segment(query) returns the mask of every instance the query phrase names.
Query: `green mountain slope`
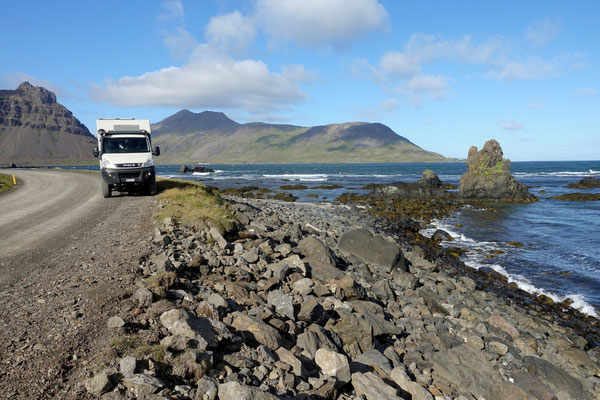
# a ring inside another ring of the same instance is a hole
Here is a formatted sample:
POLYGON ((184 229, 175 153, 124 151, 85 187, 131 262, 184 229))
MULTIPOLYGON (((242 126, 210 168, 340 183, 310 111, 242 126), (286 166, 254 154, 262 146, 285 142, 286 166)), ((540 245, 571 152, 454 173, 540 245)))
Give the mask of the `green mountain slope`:
POLYGON ((153 143, 160 146, 162 154, 159 160, 162 163, 187 163, 196 162, 219 163, 332 163, 387 162, 437 162, 450 160, 438 154, 422 149, 382 124, 358 122, 311 127, 258 123, 238 124, 220 113, 206 111, 198 114, 183 110, 164 120, 152 125, 153 143))

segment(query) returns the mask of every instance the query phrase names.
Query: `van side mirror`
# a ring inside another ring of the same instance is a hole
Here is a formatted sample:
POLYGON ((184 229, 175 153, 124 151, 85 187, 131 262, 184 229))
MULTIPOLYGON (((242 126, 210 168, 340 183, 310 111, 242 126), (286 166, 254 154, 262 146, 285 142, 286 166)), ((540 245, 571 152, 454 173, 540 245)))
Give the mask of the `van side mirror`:
POLYGON ((97 147, 94 147, 93 150, 93 156, 97 158, 99 155, 99 151, 97 147))
POLYGON ((160 154, 160 148, 158 146, 154 146, 152 153, 155 156, 159 156, 160 154))

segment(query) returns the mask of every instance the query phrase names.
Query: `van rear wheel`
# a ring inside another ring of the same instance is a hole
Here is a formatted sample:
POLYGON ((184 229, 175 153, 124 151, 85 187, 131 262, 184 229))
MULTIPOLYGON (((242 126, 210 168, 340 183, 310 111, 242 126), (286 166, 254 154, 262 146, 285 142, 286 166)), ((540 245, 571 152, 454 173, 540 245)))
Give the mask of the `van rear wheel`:
POLYGON ((104 198, 110 198, 111 196, 111 189, 110 185, 106 182, 102 181, 102 193, 104 198))

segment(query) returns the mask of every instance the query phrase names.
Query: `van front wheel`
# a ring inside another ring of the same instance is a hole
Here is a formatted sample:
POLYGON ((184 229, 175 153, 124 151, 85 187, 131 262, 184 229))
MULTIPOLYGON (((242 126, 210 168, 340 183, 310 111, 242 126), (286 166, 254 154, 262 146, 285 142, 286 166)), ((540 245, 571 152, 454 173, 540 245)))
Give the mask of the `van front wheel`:
POLYGON ((104 198, 110 198, 111 196, 111 188, 109 184, 103 181, 102 182, 102 193, 104 198))
POLYGON ((149 195, 153 196, 157 194, 157 185, 155 180, 154 180, 148 184, 147 189, 149 195))

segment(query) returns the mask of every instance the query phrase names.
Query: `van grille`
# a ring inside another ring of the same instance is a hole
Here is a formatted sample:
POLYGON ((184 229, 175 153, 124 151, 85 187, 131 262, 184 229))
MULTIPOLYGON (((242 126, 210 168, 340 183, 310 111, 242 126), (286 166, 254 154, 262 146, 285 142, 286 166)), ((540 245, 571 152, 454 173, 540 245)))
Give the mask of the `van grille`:
POLYGON ((121 179, 140 178, 140 174, 139 172, 131 173, 127 173, 122 172, 118 174, 121 179))
POLYGON ((122 164, 116 164, 116 167, 125 168, 141 167, 143 165, 140 163, 124 163, 122 164))

